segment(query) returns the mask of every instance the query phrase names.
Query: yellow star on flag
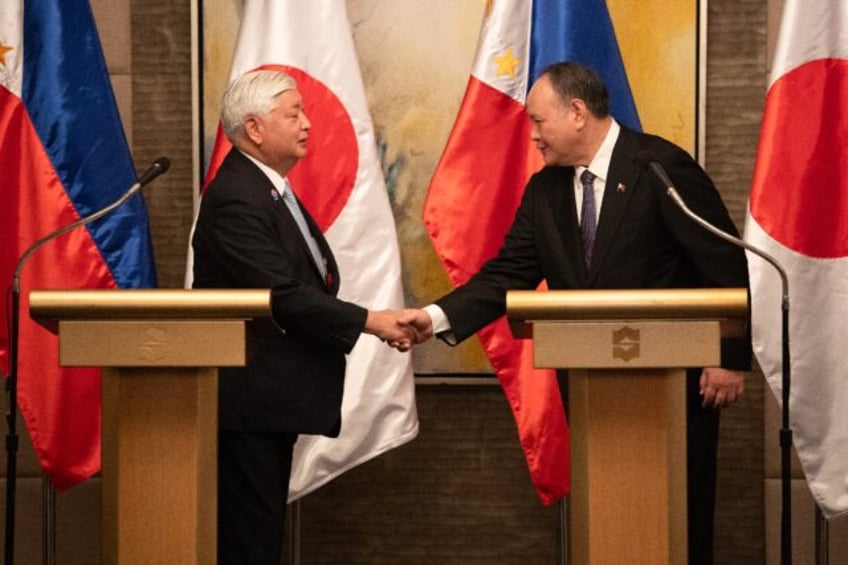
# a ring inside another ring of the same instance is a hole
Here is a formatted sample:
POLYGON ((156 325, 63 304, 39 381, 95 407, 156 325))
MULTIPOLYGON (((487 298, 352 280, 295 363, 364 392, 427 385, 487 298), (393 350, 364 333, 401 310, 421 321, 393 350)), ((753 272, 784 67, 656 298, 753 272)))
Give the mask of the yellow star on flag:
POLYGON ((515 57, 511 45, 500 55, 494 55, 493 59, 497 65, 496 76, 508 76, 514 80, 516 77, 516 69, 520 63, 519 59, 515 57))
POLYGON ((0 45, 0 64, 4 65, 6 64, 5 59, 5 54, 10 51, 14 49, 14 47, 1 44, 0 45))

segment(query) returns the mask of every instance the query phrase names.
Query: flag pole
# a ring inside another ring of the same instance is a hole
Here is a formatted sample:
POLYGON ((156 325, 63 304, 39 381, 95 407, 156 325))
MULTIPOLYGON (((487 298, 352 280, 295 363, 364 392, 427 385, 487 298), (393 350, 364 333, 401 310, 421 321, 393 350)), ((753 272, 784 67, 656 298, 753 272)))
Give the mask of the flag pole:
POLYGON ((567 507, 566 498, 564 497, 559 499, 559 565, 567 565, 569 562, 569 546, 567 520, 567 507))
POLYGON ((297 499, 289 505, 290 513, 290 518, 288 521, 290 544, 290 561, 292 565, 301 565, 301 500, 297 499))
POLYGON ((772 259, 771 264, 777 268, 781 276, 782 283, 782 425, 780 432, 781 462, 782 505, 781 524, 781 565, 791 565, 792 561, 791 510, 791 450, 793 442, 793 434, 790 425, 790 390, 791 378, 789 336, 789 306, 788 279, 784 270, 772 259))
POLYGON ((57 563, 56 550, 56 493, 55 488, 47 475, 43 473, 42 476, 42 561, 43 565, 54 565, 57 563))
POLYGON ((6 497, 4 559, 5 565, 14 565, 14 552, 17 458, 19 438, 17 432, 17 375, 18 353, 20 295, 20 286, 17 276, 10 291, 11 307, 11 316, 9 334, 9 373, 6 383, 6 387, 8 399, 6 447, 7 456, 6 477, 6 497))
POLYGON ((824 517, 820 507, 816 503, 815 510, 816 523, 815 528, 815 561, 816 565, 828 565, 829 561, 829 523, 824 517))

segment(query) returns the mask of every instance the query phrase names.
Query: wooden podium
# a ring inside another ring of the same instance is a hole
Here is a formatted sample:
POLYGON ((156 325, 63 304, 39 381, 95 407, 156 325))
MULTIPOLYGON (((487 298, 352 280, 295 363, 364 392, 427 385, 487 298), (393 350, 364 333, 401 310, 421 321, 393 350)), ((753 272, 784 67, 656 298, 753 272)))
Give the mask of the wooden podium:
POLYGON ((45 291, 30 292, 30 316, 60 335, 59 358, 63 366, 103 366, 102 391, 102 554, 104 564, 166 563, 208 564, 216 562, 217 496, 217 366, 243 366, 246 362, 246 325, 250 319, 270 316, 270 292, 266 290, 105 290, 45 291))
POLYGON ((571 436, 571 493, 569 497, 569 552, 572 564, 674 565, 687 562, 686 429, 685 367, 720 366, 720 337, 743 336, 748 305, 746 288, 722 289, 592 290, 535 292, 514 290, 507 293, 507 312, 516 337, 533 338, 535 366, 542 368, 567 368, 569 388, 568 416, 571 436))

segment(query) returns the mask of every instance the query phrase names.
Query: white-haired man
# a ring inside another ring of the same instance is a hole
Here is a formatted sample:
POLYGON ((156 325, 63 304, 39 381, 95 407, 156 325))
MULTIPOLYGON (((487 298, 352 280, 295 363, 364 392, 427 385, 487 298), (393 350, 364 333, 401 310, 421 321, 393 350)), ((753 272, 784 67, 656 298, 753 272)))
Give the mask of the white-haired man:
POLYGON ((246 72, 231 83, 222 99, 221 122, 232 147, 203 197, 192 243, 194 251, 194 287, 199 288, 272 288, 272 320, 254 323, 250 333, 251 358, 245 368, 221 368, 219 386, 218 563, 279 565, 282 552, 283 527, 293 447, 299 433, 337 436, 340 430, 345 358, 362 332, 373 334, 405 351, 411 344, 411 335, 396 323, 393 312, 373 312, 336 298, 340 280, 333 254, 318 227, 294 195, 286 177, 293 164, 306 155, 310 125, 293 78, 275 69, 246 72))

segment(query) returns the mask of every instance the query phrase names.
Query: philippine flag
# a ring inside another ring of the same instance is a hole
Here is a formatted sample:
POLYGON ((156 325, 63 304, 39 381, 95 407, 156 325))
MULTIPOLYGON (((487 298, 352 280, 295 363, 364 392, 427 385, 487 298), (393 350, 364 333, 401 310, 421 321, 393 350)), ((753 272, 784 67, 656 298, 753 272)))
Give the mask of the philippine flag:
MULTIPOLYGON (((832 518, 848 513, 848 363, 845 345, 848 338, 848 156, 848 125, 848 2, 828 0, 786 0, 767 94, 744 238, 773 256, 787 271, 789 285, 791 362, 790 421, 796 449, 811 492, 825 517, 832 518)), ((757 359, 778 401, 782 405, 781 282, 773 268, 752 254, 749 258, 754 349, 757 359)))
MULTIPOLYGON (((544 164, 530 140, 530 123, 524 108, 527 91, 546 65, 566 59, 591 66, 602 76, 610 92, 612 113, 618 121, 634 129, 641 129, 605 2, 578 0, 496 0, 487 2, 482 29, 466 93, 447 144, 430 184, 423 214, 425 225, 435 248, 453 283, 458 286, 467 281, 501 246, 518 207, 527 179, 544 164)), ((532 343, 513 339, 505 317, 480 331, 479 337, 512 408, 531 477, 540 498, 547 505, 566 495, 569 488, 569 435, 560 393, 553 371, 533 369, 532 343)))
MULTIPOLYGON (((4 0, 0 5, 0 216, 0 276, 4 290, 10 287, 17 261, 28 247, 44 235, 99 210, 121 196, 137 178, 118 113, 94 20, 87 0, 4 0)), ((59 490, 66 489, 96 473, 100 467, 100 371, 92 369, 60 369, 56 337, 31 321, 27 309, 30 288, 107 288, 152 287, 156 282, 146 211, 141 197, 135 196, 114 212, 82 229, 77 229, 40 248, 22 270, 18 387, 18 402, 43 469, 59 490)), ((9 339, 5 322, 0 330, 0 366, 8 373, 9 339)), ((7 300, 0 307, 4 320, 8 319, 7 300)))
MULTIPOLYGON (((370 309, 403 308, 403 295, 400 273, 400 258, 395 225, 377 153, 377 148, 351 33, 344 0, 249 0, 245 1, 229 79, 255 68, 278 66, 294 77, 304 100, 305 111, 311 122, 309 155, 295 165, 289 175, 294 190, 324 232, 337 261, 341 279, 340 298, 370 309)), ((362 335, 348 358, 342 412, 342 428, 339 438, 300 436, 296 444, 288 499, 294 500, 312 491, 351 468, 416 437, 418 429, 411 355, 398 353, 376 339, 362 335)), ((208 183, 231 146, 219 132, 207 177, 208 183)))

